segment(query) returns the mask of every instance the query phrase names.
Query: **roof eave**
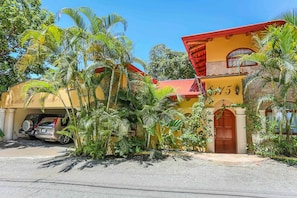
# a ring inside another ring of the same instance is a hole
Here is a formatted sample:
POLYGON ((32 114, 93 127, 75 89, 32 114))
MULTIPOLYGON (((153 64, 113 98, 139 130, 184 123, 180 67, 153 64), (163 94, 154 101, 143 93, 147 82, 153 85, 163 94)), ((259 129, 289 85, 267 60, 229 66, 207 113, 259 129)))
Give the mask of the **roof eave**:
POLYGON ((249 32, 253 32, 263 30, 268 26, 274 24, 279 26, 284 24, 287 22, 283 20, 275 20, 271 21, 262 23, 255 24, 233 28, 215 31, 199 34, 191 35, 187 36, 183 36, 182 39, 184 43, 185 46, 187 44, 184 42, 197 41, 205 41, 208 39, 214 38, 231 35, 240 34, 249 32))

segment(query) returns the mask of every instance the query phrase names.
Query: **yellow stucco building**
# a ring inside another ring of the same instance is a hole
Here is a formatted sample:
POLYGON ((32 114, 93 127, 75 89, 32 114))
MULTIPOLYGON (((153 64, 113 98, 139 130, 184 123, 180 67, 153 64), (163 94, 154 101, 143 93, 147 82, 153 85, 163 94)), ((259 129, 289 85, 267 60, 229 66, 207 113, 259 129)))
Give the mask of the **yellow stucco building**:
POLYGON ((247 153, 246 116, 246 109, 244 108, 243 80, 246 76, 252 73, 258 69, 258 65, 253 62, 239 62, 240 55, 245 54, 249 54, 257 51, 253 38, 253 34, 259 34, 270 25, 282 25, 286 21, 279 20, 250 25, 228 29, 181 37, 198 79, 174 80, 159 82, 161 87, 166 86, 171 86, 176 88, 177 94, 182 95, 186 98, 180 105, 185 113, 191 113, 192 104, 197 101, 197 97, 203 90, 219 88, 220 92, 213 95, 214 102, 207 108, 211 113, 208 119, 212 120, 211 125, 212 141, 208 143, 207 152, 226 153, 247 153), (221 109, 225 109, 222 115, 217 119, 217 115, 221 113, 221 109), (224 108, 224 106, 232 106, 236 107, 224 108))
MULTIPOLYGON (((208 118, 212 120, 211 124, 212 140, 208 145, 207 152, 228 153, 247 153, 246 126, 246 117, 245 108, 240 107, 244 100, 242 80, 249 74, 257 70, 258 66, 252 62, 245 62, 241 63, 239 60, 241 54, 249 54, 257 50, 252 37, 253 34, 257 34, 264 30, 268 25, 281 25, 285 23, 284 21, 272 21, 228 29, 181 37, 198 79, 188 79, 159 81, 159 87, 170 86, 175 88, 177 94, 184 96, 185 100, 178 106, 186 113, 191 113, 191 108, 198 96, 203 90, 220 88, 220 92, 213 95, 214 102, 207 107, 211 114, 208 118), (233 108, 227 108, 219 119, 214 118, 222 108, 233 104, 240 105, 233 108)), ((22 87, 23 83, 10 88, 8 92, 2 94, 0 102, 0 127, 5 133, 5 138, 10 139, 18 137, 17 132, 26 114, 34 112, 36 113, 41 112, 38 94, 28 108, 24 108, 23 99, 21 95, 22 87)), ((47 113, 58 112, 64 112, 64 107, 60 100, 54 97, 49 97, 45 103, 45 110, 47 113)), ((133 67, 132 71, 137 72, 142 72, 133 67)), ((64 90, 60 90, 62 96, 66 94, 64 90)))

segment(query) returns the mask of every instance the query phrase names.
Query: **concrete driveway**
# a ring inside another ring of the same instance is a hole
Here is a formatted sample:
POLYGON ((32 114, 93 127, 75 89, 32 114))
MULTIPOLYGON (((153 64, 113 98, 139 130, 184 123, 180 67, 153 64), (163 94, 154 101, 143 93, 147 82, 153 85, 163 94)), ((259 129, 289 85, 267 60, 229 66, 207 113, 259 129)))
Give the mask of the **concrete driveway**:
POLYGON ((73 145, 74 144, 70 144, 62 145, 60 143, 52 142, 45 142, 37 139, 19 138, 20 139, 7 141, 0 142, 0 158, 46 158, 59 156, 64 155, 66 154, 68 150, 70 150, 73 145))
MULTIPOLYGON (((74 145, 70 143, 71 144, 62 145, 56 142, 47 142, 41 141, 37 139, 19 138, 20 139, 4 142, 0 142, 0 157, 9 158, 44 158, 55 157, 59 156, 64 155, 70 150, 72 150, 74 145)), ((181 154, 195 158, 205 160, 221 163, 228 164, 243 164, 258 163, 267 160, 267 158, 263 158, 255 155, 241 154, 225 154, 205 153, 201 153, 181 152, 181 154)))
POLYGON ((297 197, 297 168, 293 167, 268 159, 245 155, 207 154, 181 153, 172 155, 164 160, 152 161, 142 161, 136 160, 114 159, 100 161, 84 160, 75 160, 63 157, 68 148, 59 144, 45 143, 38 140, 19 140, 15 142, 0 143, 0 197, 9 198, 26 197, 60 197, 64 198, 73 197, 179 197, 247 197, 267 198, 274 197, 285 198, 297 197), (69 166, 73 168, 69 171, 60 171, 69 166))

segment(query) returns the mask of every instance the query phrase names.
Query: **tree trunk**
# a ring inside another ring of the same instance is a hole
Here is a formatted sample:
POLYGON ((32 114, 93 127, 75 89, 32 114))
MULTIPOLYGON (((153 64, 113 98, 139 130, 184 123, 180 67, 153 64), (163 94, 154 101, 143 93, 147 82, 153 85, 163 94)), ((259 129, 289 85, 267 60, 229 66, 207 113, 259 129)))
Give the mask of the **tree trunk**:
POLYGON ((107 113, 109 110, 110 103, 111 101, 111 97, 113 85, 114 78, 115 72, 115 68, 112 68, 112 73, 110 81, 110 84, 108 97, 106 109, 107 113))

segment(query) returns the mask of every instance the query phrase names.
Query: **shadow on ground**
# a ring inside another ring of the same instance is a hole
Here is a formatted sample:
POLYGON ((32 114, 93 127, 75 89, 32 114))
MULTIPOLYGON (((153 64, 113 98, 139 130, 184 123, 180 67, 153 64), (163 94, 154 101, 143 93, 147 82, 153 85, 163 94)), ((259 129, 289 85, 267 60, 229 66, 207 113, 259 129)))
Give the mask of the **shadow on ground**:
MULTIPOLYGON (((105 159, 99 160, 95 160, 85 157, 77 157, 72 155, 70 150, 63 155, 56 156, 46 160, 40 161, 40 165, 39 168, 44 168, 61 166, 61 170, 58 172, 67 172, 77 166, 79 170, 83 170, 86 168, 91 168, 95 166, 99 166, 108 167, 117 165, 126 162, 131 161, 137 163, 144 168, 147 168, 154 165, 154 163, 158 163, 169 158, 173 159, 176 162, 178 158, 186 161, 191 160, 191 156, 184 153, 179 152, 157 151, 156 150, 131 156, 123 157, 117 157, 113 155, 106 156, 105 159)), ((69 148, 73 147, 73 143, 62 145, 56 142, 45 142, 37 139, 21 138, 17 138, 19 139, 1 142, 0 143, 0 149, 7 149, 11 148, 24 149, 32 147, 37 149, 36 152, 38 152, 38 148, 43 148, 60 147, 69 148)))
POLYGON ((149 154, 139 154, 127 157, 117 157, 113 155, 106 156, 105 159, 100 160, 96 160, 88 158, 83 158, 67 155, 57 157, 47 160, 41 161, 39 168, 47 168, 51 167, 62 166, 61 170, 58 172, 67 172, 77 166, 79 170, 83 170, 86 168, 92 168, 95 166, 101 166, 107 168, 111 166, 119 165, 119 164, 130 161, 138 163, 141 167, 146 168, 152 166, 156 163, 161 162, 171 157, 175 161, 177 161, 177 158, 187 161, 192 159, 192 157, 188 155, 178 153, 158 152, 158 155, 154 150, 149 154))

